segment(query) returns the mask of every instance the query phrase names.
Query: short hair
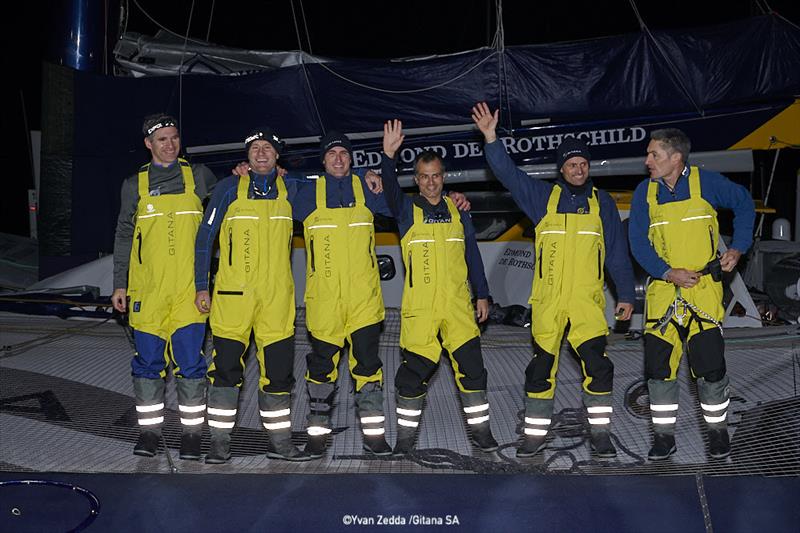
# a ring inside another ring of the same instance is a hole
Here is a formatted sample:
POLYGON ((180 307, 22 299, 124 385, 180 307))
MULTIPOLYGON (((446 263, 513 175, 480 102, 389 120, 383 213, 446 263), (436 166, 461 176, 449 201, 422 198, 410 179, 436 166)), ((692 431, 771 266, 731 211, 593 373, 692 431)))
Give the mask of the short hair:
POLYGON ((416 157, 414 161, 414 171, 416 175, 418 168, 419 163, 430 163, 436 161, 440 162, 441 169, 443 174, 445 171, 445 166, 444 161, 441 155, 435 151, 427 149, 419 153, 416 157))
POLYGON ((145 137, 151 137, 160 127, 173 126, 177 128, 178 122, 175 118, 170 115, 163 113, 157 113, 155 114, 151 114, 145 117, 142 126, 142 132, 145 137), (152 129, 156 126, 159 126, 155 129, 152 129))
POLYGON ((688 136, 682 130, 674 128, 666 128, 652 131, 650 136, 651 140, 662 143, 670 154, 676 152, 681 154, 683 162, 687 162, 691 147, 691 142, 688 136))

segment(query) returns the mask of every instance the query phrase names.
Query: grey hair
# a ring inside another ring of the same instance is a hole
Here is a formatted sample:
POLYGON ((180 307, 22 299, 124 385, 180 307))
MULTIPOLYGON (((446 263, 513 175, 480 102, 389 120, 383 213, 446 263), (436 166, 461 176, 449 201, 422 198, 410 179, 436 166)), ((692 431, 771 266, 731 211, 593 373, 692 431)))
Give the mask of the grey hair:
POLYGON ((677 152, 681 154, 683 163, 687 161, 691 148, 691 142, 688 136, 682 130, 674 128, 666 128, 652 131, 650 135, 651 140, 659 142, 663 144, 668 153, 672 153, 677 152))

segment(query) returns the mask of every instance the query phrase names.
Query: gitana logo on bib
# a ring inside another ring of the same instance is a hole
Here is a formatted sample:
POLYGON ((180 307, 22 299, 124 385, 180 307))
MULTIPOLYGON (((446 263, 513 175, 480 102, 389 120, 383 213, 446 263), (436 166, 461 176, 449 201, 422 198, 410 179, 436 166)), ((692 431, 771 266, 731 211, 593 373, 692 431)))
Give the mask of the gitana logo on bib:
POLYGON ((147 204, 146 208, 148 213, 149 213, 154 211, 154 207, 153 204, 147 204))

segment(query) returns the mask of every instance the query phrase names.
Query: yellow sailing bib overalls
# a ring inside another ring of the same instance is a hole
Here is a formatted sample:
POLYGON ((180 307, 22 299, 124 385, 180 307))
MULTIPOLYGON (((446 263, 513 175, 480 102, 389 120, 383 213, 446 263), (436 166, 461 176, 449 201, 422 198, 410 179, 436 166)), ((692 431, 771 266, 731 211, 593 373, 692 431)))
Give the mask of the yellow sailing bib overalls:
MULTIPOLYGON (((260 391, 270 383, 265 370, 264 347, 294 335, 295 304, 294 299, 294 285, 290 260, 293 228, 292 213, 283 179, 279 175, 275 183, 278 192, 277 199, 248 199, 250 179, 239 177, 236 199, 230 204, 220 227, 220 257, 211 308, 210 323, 214 336, 237 341, 247 347, 252 329, 254 334, 260 368, 260 391)), ((215 368, 213 361, 208 374, 213 375, 215 368)))
POLYGON ((450 213, 450 223, 425 223, 423 210, 419 206, 413 205, 414 223, 400 241, 406 272, 401 311, 402 315, 400 347, 438 363, 443 345, 450 354, 459 387, 462 374, 456 361, 452 359, 452 354, 467 341, 479 336, 479 330, 476 324, 469 285, 465 251, 464 229, 458 210, 449 198, 445 197, 444 201, 450 213), (437 336, 441 333, 443 344, 439 343, 437 336))
MULTIPOLYGON (((658 255, 673 268, 682 268, 699 271, 716 257, 719 235, 719 230, 716 211, 701 195, 699 172, 697 167, 690 167, 689 182, 690 197, 686 200, 666 203, 659 205, 657 200, 658 182, 649 182, 647 199, 650 218, 649 239, 658 255)), ((659 279, 652 281, 648 287, 646 296, 648 328, 645 332, 667 342, 673 347, 669 362, 671 372, 668 379, 672 380, 676 378, 683 347, 677 328, 670 324, 663 333, 651 327, 667 312, 668 307, 675 301, 676 291, 674 285, 659 279)), ((681 296, 718 322, 722 321, 724 314, 722 303, 722 283, 714 281, 710 275, 703 275, 694 287, 681 290, 681 296)), ((692 319, 692 313, 688 307, 679 304, 672 320, 677 324, 688 328, 688 339, 701 331, 716 327, 713 323, 692 319)))
MULTIPOLYGON (((536 260, 530 301, 532 309, 531 329, 534 340, 541 349, 555 357, 548 380, 550 386, 544 391, 527 393, 529 398, 552 399, 554 395, 559 354, 565 327, 569 321, 568 341, 575 350, 585 342, 608 334, 608 326, 605 316, 604 275, 605 249, 602 223, 596 188, 588 198, 589 213, 558 213, 557 209, 562 188, 555 184, 549 198, 546 214, 536 226, 535 239, 536 260)), ((583 388, 586 393, 595 393, 591 388, 592 378, 585 364, 581 364, 584 375, 583 388)))
POLYGON ((184 193, 149 196, 149 164, 142 167, 138 175, 138 191, 139 195, 130 261, 128 286, 129 306, 129 322, 134 329, 157 336, 168 341, 176 330, 190 324, 205 322, 205 316, 195 308, 194 265, 194 242, 202 214, 201 200, 196 196, 194 179, 189 163, 179 158, 184 185, 184 193))
MULTIPOLYGON (((326 198, 326 177, 321 175, 316 181, 316 209, 304 220, 304 232, 307 262, 305 299, 307 328, 313 337, 341 348, 345 340, 355 331, 383 320, 385 312, 383 302, 375 246, 373 215, 366 205, 361 183, 358 175, 351 175, 355 204, 352 208, 328 208, 326 198)), ((382 374, 380 370, 373 376, 358 376, 356 389, 360 390, 363 383, 373 381, 380 382, 382 374)), ((328 378, 332 381, 336 380, 338 359, 334 359, 334 368, 328 378)), ((350 371, 356 366, 351 350, 350 371)))

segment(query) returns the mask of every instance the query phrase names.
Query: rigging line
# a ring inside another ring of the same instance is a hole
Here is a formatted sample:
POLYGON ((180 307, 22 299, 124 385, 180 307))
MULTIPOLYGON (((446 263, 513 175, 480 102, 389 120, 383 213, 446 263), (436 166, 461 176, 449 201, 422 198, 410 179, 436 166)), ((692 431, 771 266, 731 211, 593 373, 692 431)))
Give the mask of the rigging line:
POLYGON ((637 6, 636 5, 634 0, 629 0, 629 3, 638 21, 640 26, 640 30, 646 30, 646 26, 641 16, 637 6))
POLYGON ((213 18, 215 6, 215 0, 212 0, 211 11, 210 13, 208 27, 206 37, 206 41, 209 42, 210 40, 210 35, 213 18))
MULTIPOLYGON (((306 83, 313 108, 323 135, 326 133, 325 127, 317 103, 314 91, 305 61, 305 54, 302 48, 301 38, 295 9, 293 0, 289 0, 291 8, 299 50, 298 52, 301 66, 306 83)), ((310 47, 310 39, 309 41, 309 49, 310 47)))
POLYGON ((644 22, 640 15, 635 3, 635 0, 628 0, 633 9, 640 23, 640 27, 653 42, 656 48, 666 62, 678 85, 685 95, 701 116, 704 115, 703 110, 698 105, 684 84, 677 68, 672 62, 655 37, 644 22))
POLYGON ((178 119, 179 127, 182 127, 182 90, 183 68, 185 58, 185 54, 188 42, 188 36, 190 31, 194 8, 195 6, 195 0, 192 0, 192 2, 188 19, 187 26, 181 57, 181 61, 178 68, 178 83, 179 87, 178 92, 178 119))
POLYGON ((761 10, 763 14, 772 14, 775 12, 774 11, 771 7, 766 0, 756 0, 756 4, 761 10), (763 7, 762 5, 763 2, 763 7))
MULTIPOLYGON (((774 179, 778 160, 781 150, 779 147, 776 151, 770 175, 770 177, 763 201, 765 208, 768 204, 768 200, 770 195, 771 189, 774 179)), ((755 237, 760 238, 762 234, 764 220, 765 218, 765 213, 761 213, 757 229, 756 228, 755 237)), ((773 143, 771 140, 771 146, 773 143)))
POLYGON ((323 135, 326 133, 325 127, 317 104, 314 92, 309 75, 307 69, 305 61, 305 54, 301 51, 300 53, 299 51, 302 70, 305 78, 311 100, 317 119, 323 135))
POLYGON ((313 55, 313 52, 310 40, 310 34, 307 23, 303 4, 302 0, 299 0, 300 5, 300 9, 304 27, 306 38, 309 50, 308 51, 310 55, 313 55))
MULTIPOLYGON (((146 11, 142 7, 137 0, 133 0, 134 5, 153 23, 158 27, 166 32, 171 34, 179 38, 183 39, 184 35, 179 34, 169 29, 160 23, 155 19, 146 11)), ((187 39, 196 44, 206 44, 204 41, 192 39, 187 39)))
POLYGON ((299 51, 303 51, 298 23, 294 5, 294 0, 289 0, 290 5, 292 13, 292 18, 294 25, 297 41, 299 51))
POLYGON ((508 87, 507 72, 508 72, 505 54, 505 44, 502 0, 496 0, 496 30, 497 50, 499 54, 498 68, 500 97, 499 108, 503 108, 503 103, 505 100, 507 122, 509 132, 513 131, 513 126, 512 117, 508 87))
POLYGON ((800 26, 797 24, 788 19, 779 13, 775 12, 771 12, 771 14, 778 17, 796 29, 800 30, 800 26))
POLYGON ((391 94, 410 94, 424 92, 442 87, 454 82, 465 76, 499 53, 495 51, 491 53, 466 70, 451 79, 432 86, 417 89, 401 90, 390 90, 363 84, 339 74, 324 63, 318 63, 318 65, 337 77, 351 84, 373 91, 391 94))

